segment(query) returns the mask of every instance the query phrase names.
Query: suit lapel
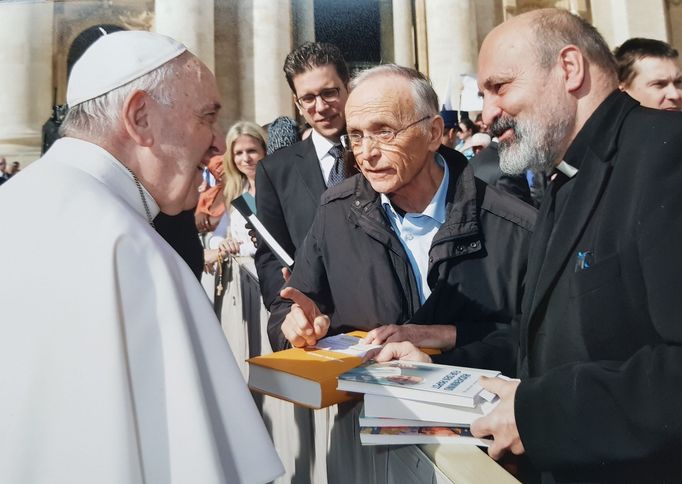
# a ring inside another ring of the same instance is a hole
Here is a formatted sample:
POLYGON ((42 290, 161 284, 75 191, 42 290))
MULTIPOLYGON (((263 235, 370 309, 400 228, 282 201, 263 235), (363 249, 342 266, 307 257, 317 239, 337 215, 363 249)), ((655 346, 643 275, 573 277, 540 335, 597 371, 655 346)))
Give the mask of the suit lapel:
POLYGON ((533 292, 534 296, 529 312, 531 325, 535 313, 558 278, 571 257, 575 256, 574 249, 584 230, 603 193, 611 168, 610 163, 597 157, 595 153, 588 149, 582 162, 580 170, 573 181, 574 185, 561 213, 555 213, 555 222, 553 231, 543 251, 541 246, 535 254, 540 255, 544 254, 544 261, 541 268, 535 268, 537 283, 533 292))
POLYGON ((295 168, 298 172, 315 206, 319 204, 320 195, 326 190, 326 185, 323 179, 319 161, 312 141, 312 137, 310 137, 300 144, 301 148, 298 154, 299 159, 295 164, 295 168))

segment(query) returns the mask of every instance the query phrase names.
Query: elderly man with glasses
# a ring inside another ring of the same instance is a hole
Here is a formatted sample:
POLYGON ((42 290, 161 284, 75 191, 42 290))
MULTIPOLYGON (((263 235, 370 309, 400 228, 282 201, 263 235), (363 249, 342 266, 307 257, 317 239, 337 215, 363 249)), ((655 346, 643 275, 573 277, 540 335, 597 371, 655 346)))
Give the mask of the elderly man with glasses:
POLYGON ((356 329, 370 330, 367 341, 376 342, 409 340, 418 345, 443 348, 479 340, 497 326, 508 324, 518 311, 527 259, 528 240, 535 218, 535 209, 475 179, 472 168, 461 154, 440 145, 444 122, 438 114, 438 99, 428 80, 415 70, 393 65, 383 65, 360 73, 351 83, 351 91, 346 106, 347 135, 340 136, 345 149, 352 151, 360 173, 324 193, 315 221, 302 247, 297 252, 293 275, 272 306, 268 332, 274 348, 309 345, 325 335, 356 329))

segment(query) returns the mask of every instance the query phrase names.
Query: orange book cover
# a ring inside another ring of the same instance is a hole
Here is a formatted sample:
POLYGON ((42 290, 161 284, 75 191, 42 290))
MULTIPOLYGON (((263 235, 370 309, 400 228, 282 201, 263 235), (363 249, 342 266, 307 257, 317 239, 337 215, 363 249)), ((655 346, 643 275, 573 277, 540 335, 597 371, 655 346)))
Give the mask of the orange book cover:
MULTIPOLYGON (((292 348, 266 355, 254 357, 247 360, 250 366, 248 382, 250 389, 312 408, 322 408, 345 401, 359 398, 358 394, 336 390, 338 376, 362 364, 362 357, 335 351, 311 347, 309 348, 292 348)), ((367 333, 363 331, 354 331, 344 335, 338 335, 329 339, 348 337, 363 338, 367 333)))

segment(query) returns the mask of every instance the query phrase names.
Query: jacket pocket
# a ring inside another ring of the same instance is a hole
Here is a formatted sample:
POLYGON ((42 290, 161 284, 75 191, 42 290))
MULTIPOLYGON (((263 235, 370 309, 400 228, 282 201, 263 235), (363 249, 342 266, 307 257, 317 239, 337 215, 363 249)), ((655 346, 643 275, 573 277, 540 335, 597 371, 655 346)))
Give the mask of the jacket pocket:
POLYGON ((620 277, 620 261, 617 253, 605 258, 599 261, 589 268, 576 271, 570 279, 569 291, 572 298, 578 297, 587 293, 594 291, 620 277))

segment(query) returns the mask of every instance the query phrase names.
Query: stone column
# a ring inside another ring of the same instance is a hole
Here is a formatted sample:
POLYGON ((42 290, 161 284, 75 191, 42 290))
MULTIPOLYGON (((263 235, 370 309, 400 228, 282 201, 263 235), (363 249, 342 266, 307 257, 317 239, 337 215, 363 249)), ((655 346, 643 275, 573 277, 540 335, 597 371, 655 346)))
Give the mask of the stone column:
POLYGON ((393 16, 392 0, 379 0, 380 28, 380 55, 381 63, 395 63, 393 16))
POLYGON ((425 0, 414 0, 415 31, 416 41, 416 59, 417 69, 425 75, 429 76, 428 48, 427 25, 427 17, 425 0))
POLYGON ((189 50, 199 58, 214 72, 215 66, 214 37, 214 0, 155 0, 155 14, 154 31, 172 37, 186 45, 189 50))
POLYGON ((605 0, 598 2, 591 2, 592 23, 601 33, 611 48, 618 46, 631 37, 641 37, 652 38, 665 41, 669 40, 668 30, 666 22, 665 0, 652 0, 645 2, 634 0, 605 0))
POLYGON ((29 3, 23 2, 1 2, 0 7, 0 65, 2 69, 0 96, 0 156, 6 156, 8 162, 20 161, 22 167, 40 156, 42 124, 50 117, 53 98, 52 69, 53 10, 54 6, 52 2, 29 3))
POLYGON ((426 18, 428 30, 428 73, 441 102, 450 94, 453 109, 459 109, 459 98, 462 87, 461 76, 465 74, 476 75, 477 41, 476 15, 474 1, 470 0, 429 0, 426 4, 426 18))
POLYGON ((240 36, 240 53, 243 71, 242 84, 242 116, 262 125, 270 122, 275 118, 283 115, 294 116, 294 107, 290 90, 285 80, 282 68, 285 59, 292 47, 292 37, 291 4, 289 0, 253 0, 240 5, 240 19, 241 23, 252 22, 251 31, 240 36))
POLYGON ((292 0, 293 35, 293 43, 292 48, 296 47, 308 41, 315 41, 314 5, 314 0, 292 0))
POLYGON ((415 43, 414 20, 412 5, 412 0, 392 0, 393 44, 394 63, 410 67, 416 67, 415 52, 415 43))

